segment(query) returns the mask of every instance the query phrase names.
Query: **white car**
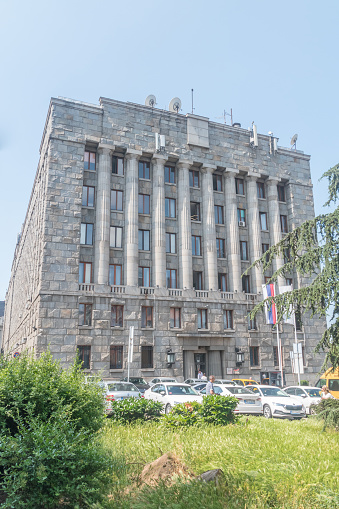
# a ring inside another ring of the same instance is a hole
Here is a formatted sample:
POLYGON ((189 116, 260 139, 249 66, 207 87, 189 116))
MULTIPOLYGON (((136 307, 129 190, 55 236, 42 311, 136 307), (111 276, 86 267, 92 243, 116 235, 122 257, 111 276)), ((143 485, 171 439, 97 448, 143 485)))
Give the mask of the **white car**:
POLYGON ((320 403, 321 399, 321 390, 319 387, 299 386, 290 386, 285 388, 284 387, 284 391, 291 396, 300 400, 306 409, 306 414, 310 415, 312 412, 311 406, 320 403))
POLYGON ((148 384, 151 388, 154 384, 159 383, 165 383, 169 382, 173 383, 177 383, 177 381, 175 378, 171 377, 155 377, 157 378, 153 378, 148 384))
POLYGON ((167 415, 175 405, 182 403, 187 403, 195 401, 201 403, 202 403, 202 396, 197 393, 190 385, 182 383, 175 383, 166 382, 162 383, 157 383, 154 385, 144 393, 144 398, 160 402, 164 405, 164 410, 167 415))
MULTIPOLYGON (((262 406, 261 397, 252 393, 249 389, 240 386, 232 385, 219 384, 213 383, 214 390, 215 394, 226 396, 233 396, 237 398, 239 402, 237 406, 234 411, 235 413, 246 414, 252 414, 263 415, 263 408, 262 406)), ((206 387, 200 391, 200 395, 206 395, 206 387)))
POLYGON ((273 417, 278 418, 294 420, 303 418, 306 414, 305 408, 301 401, 288 395, 285 391, 276 386, 260 385, 252 385, 247 387, 252 393, 260 396, 262 401, 264 417, 269 418, 273 417))

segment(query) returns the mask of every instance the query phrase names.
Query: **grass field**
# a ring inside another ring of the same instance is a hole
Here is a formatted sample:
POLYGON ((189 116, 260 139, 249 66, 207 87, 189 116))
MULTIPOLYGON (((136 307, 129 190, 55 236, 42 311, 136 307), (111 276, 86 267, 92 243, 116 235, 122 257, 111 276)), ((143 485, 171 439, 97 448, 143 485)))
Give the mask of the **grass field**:
POLYGON ((247 421, 244 417, 240 424, 221 427, 191 428, 180 431, 167 430, 155 424, 132 426, 122 426, 109 423, 103 435, 103 443, 114 459, 115 472, 112 498, 107 507, 119 509, 164 509, 205 509, 234 508, 253 509, 276 508, 296 509, 309 508, 322 509, 339 507, 339 433, 330 430, 322 431, 322 424, 313 419, 292 422, 252 417, 247 421), (187 467, 197 475, 209 469, 221 468, 226 478, 219 485, 196 482, 190 483, 178 482, 171 486, 160 484, 156 489, 138 485, 138 476, 145 464, 154 460, 166 452, 174 452, 187 467))

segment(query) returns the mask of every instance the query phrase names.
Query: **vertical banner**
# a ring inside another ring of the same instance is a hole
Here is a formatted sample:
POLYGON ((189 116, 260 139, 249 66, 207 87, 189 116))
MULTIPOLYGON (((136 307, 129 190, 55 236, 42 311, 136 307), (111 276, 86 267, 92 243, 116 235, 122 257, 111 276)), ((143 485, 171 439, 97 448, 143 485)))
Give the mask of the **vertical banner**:
MULTIPOLYGON (((267 303, 265 306, 265 310, 266 324, 272 324, 272 325, 276 324, 277 319, 275 302, 274 304, 274 302, 269 306, 267 303)), ((272 284, 262 285, 263 297, 264 300, 270 297, 275 297, 275 285, 273 282, 272 284)))

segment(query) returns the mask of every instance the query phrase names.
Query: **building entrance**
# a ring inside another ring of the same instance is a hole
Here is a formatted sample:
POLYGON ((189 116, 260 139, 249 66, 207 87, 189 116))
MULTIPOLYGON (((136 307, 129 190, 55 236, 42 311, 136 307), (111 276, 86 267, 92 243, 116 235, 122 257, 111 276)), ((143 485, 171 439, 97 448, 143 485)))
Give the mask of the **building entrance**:
POLYGON ((195 374, 195 378, 197 378, 199 369, 202 373, 206 373, 206 353, 196 353, 194 354, 195 374))

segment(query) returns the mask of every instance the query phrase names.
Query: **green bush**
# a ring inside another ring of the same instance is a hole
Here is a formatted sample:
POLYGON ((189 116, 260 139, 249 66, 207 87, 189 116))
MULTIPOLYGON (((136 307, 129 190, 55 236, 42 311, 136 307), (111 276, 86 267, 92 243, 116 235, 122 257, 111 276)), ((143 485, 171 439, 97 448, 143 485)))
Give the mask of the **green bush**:
POLYGON ((303 386, 308 386, 309 384, 310 383, 306 380, 300 380, 300 385, 303 386))
POLYGON ((177 428, 193 426, 197 426, 203 423, 203 420, 200 414, 201 404, 197 402, 193 402, 185 404, 184 403, 175 405, 170 413, 162 416, 162 424, 170 428, 177 428))
POLYGON ((3 434, 0 438, 0 465, 4 473, 1 479, 1 488, 8 496, 2 508, 53 509, 62 506, 74 508, 80 508, 91 507, 93 503, 102 501, 110 486, 112 471, 108 457, 102 451, 98 438, 89 440, 91 434, 83 429, 77 431, 75 422, 69 422, 68 411, 62 410, 57 412, 43 423, 38 417, 26 416, 24 421, 16 421, 18 432, 15 436, 11 436, 3 434))
POLYGON ((339 399, 328 399, 326 400, 321 400, 319 404, 314 406, 314 408, 317 418, 324 420, 324 429, 327 427, 333 427, 339 430, 339 399))
POLYGON ((159 419, 163 407, 162 403, 142 398, 129 398, 122 400, 113 400, 111 404, 111 413, 109 417, 118 422, 123 423, 130 423, 138 421, 147 421, 159 419))
POLYGON ((28 355, 23 355, 18 358, 3 358, 0 367, 0 431, 14 435, 18 432, 17 422, 25 422, 27 415, 39 417, 41 422, 46 422, 61 407, 67 407, 68 411, 67 417, 69 421, 73 422, 78 430, 85 428, 92 432, 98 431, 102 426, 105 418, 103 393, 98 384, 85 384, 83 373, 78 362, 67 370, 63 370, 58 361, 54 360, 51 354, 48 352, 43 354, 37 360, 28 355))

